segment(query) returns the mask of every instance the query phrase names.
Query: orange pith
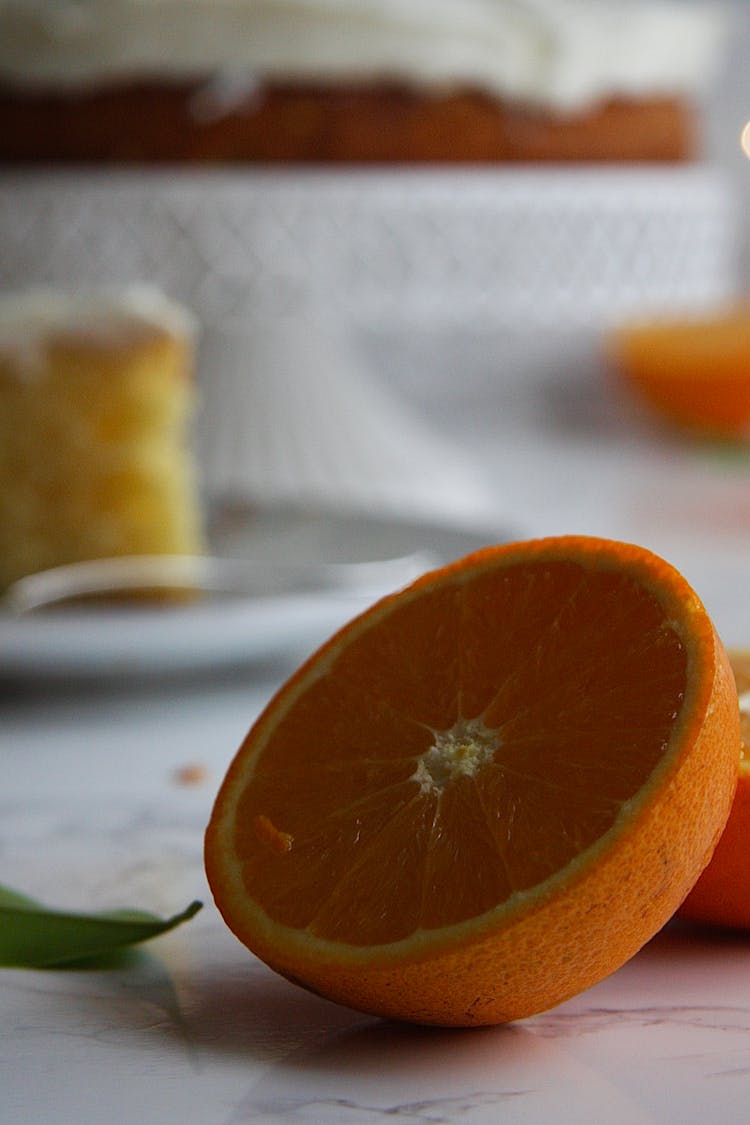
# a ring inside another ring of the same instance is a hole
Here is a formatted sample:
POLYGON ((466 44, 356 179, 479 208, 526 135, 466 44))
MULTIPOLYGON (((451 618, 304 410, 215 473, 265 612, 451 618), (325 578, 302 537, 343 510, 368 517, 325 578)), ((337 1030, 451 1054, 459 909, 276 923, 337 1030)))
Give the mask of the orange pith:
POLYGON ((218 906, 239 937, 273 967, 319 992, 366 1011, 425 1022, 460 1024, 501 1022, 549 1007, 612 971, 643 944, 675 910, 705 863, 726 820, 736 778, 739 741, 734 684, 720 643, 696 595, 672 568, 640 548, 570 536, 488 549, 428 576, 354 620, 305 664, 273 700, 243 743, 218 797, 206 838, 206 868, 218 906))
POLYGON ((742 747, 739 780, 729 818, 710 862, 678 912, 682 917, 707 924, 738 929, 750 929, 750 651, 732 651, 729 655, 739 695, 742 747))

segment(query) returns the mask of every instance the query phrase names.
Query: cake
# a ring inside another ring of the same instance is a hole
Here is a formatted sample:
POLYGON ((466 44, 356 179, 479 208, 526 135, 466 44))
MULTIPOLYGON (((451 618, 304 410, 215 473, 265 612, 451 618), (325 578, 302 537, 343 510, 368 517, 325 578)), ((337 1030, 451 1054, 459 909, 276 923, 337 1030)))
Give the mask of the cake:
POLYGON ((151 287, 134 286, 118 292, 86 295, 43 290, 3 297, 0 305, 0 590, 22 576, 50 567, 93 558, 149 554, 195 554, 201 550, 201 521, 187 429, 195 395, 192 373, 193 328, 185 310, 151 287))
POLYGON ((720 6, 659 0, 403 0, 159 0, 0 0, 0 161, 320 163, 614 161, 683 161, 698 150, 696 104, 716 65, 724 29, 720 6))

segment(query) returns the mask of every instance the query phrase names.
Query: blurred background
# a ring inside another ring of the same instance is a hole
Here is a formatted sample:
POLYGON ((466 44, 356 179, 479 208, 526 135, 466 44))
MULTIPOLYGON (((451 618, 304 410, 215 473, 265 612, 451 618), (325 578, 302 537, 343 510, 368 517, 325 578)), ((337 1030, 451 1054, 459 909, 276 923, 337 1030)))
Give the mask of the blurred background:
MULTIPOLYGON (((162 159, 62 156, 65 142, 77 139, 71 116, 55 118, 54 108, 26 117, 25 139, 14 151, 7 141, 29 75, 6 72, 0 130, 7 138, 0 176, 0 287, 5 295, 40 285, 88 290, 146 282, 156 286, 194 315, 197 332, 195 449, 208 508, 285 503, 390 511, 482 524, 496 537, 572 530, 637 537, 680 551, 672 540, 699 526, 714 538, 744 536, 747 486, 743 441, 722 448, 663 425, 618 381, 610 350, 613 331, 643 318, 721 314, 746 294, 750 256, 750 163, 740 147, 741 130, 750 117, 750 8, 741 0, 703 7, 730 20, 710 78, 697 93, 697 139, 690 153, 664 159, 613 158, 487 160, 348 161, 307 150, 304 162, 183 153, 162 159)), ((201 90, 207 118, 238 97, 236 82, 201 90)), ((14 5, 6 0, 0 12, 13 28, 14 5)), ((692 0, 675 0, 674 10, 699 8, 692 0)), ((38 51, 27 65, 45 64, 38 51)))

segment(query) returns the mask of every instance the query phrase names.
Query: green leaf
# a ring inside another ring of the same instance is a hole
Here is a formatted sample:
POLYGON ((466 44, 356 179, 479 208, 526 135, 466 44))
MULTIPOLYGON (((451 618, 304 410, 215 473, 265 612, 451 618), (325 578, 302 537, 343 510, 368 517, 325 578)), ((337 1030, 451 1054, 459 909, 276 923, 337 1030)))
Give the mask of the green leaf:
POLYGON ((11 967, 46 968, 64 966, 92 958, 101 958, 164 933, 193 917, 201 908, 201 902, 194 901, 182 912, 164 920, 148 912, 136 910, 120 910, 102 913, 73 913, 51 909, 19 892, 0 885, 0 966, 11 967))

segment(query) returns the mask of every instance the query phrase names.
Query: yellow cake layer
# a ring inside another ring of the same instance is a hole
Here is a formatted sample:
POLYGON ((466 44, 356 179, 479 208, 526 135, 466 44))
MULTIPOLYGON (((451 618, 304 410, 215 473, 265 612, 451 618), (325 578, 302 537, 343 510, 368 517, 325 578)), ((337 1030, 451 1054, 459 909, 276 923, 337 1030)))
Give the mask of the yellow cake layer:
POLYGON ((0 313, 0 588, 27 574, 49 567, 90 558, 153 553, 198 553, 202 550, 201 521, 188 434, 194 399, 191 334, 135 314, 129 307, 72 314, 67 325, 58 305, 55 317, 30 322, 21 318, 15 331, 0 313))

